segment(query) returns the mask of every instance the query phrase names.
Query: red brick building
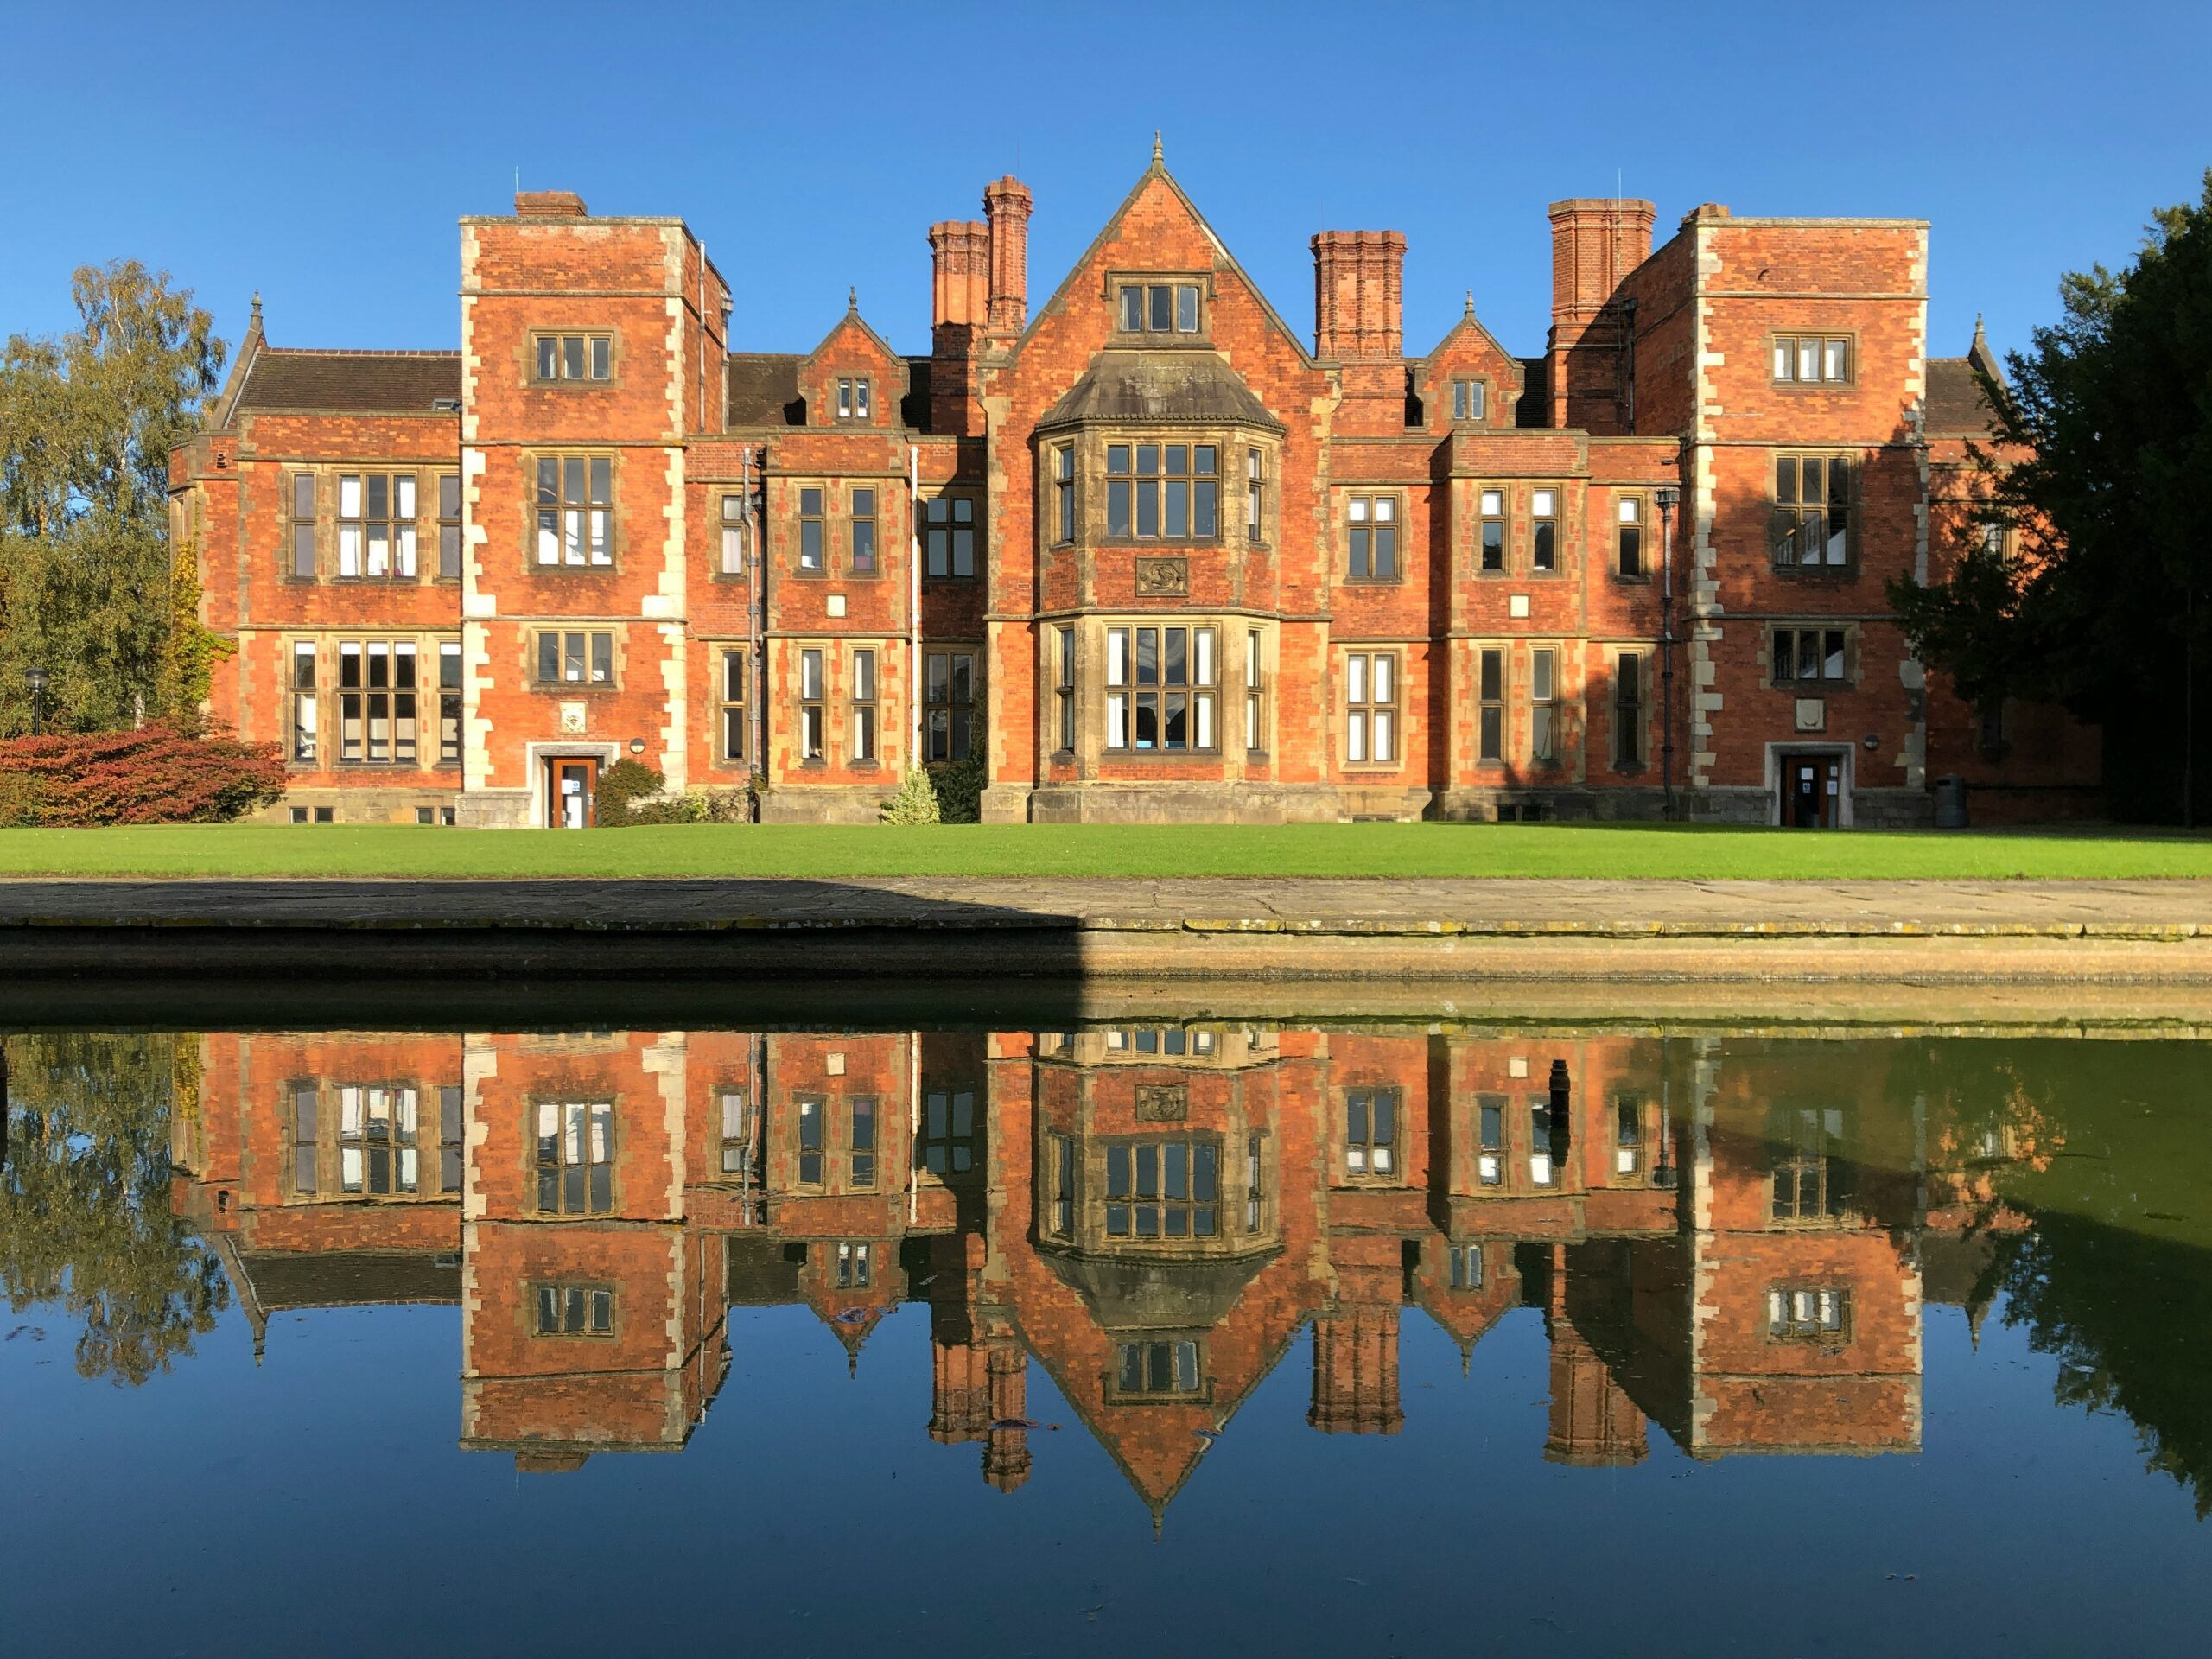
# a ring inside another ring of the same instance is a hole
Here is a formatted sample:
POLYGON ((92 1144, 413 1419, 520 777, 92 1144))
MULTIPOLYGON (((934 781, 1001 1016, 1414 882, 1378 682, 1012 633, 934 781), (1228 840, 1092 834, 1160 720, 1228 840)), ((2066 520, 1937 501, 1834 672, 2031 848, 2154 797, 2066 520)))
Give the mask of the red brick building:
POLYGON ((1010 1492, 1033 1472, 1027 1389, 1032 1359, 1157 1516, 1193 1477, 1217 1434, 1311 1330, 1310 1426, 1321 1433, 1398 1433, 1401 1325, 1426 1315, 1467 1355, 1500 1320, 1527 1310, 1543 1319, 1552 1360, 1547 1456, 1575 1467, 1641 1461, 1654 1423, 1688 1454, 1891 1452, 1921 1445, 1924 1306, 1957 1302, 1979 1320, 1998 1237, 2022 1224, 1994 1198, 2002 1169, 2048 1154, 2053 1130, 2018 1101, 1994 1116, 1937 1094, 1900 1110, 1895 1077, 1915 1046, 1497 1029, 1312 1028, 1158 1021, 1059 1033, 229 1033, 200 1039, 198 1091, 174 1117, 178 1206, 214 1244, 260 1344, 278 1312, 416 1302, 459 1306, 460 1444, 551 1473, 602 1452, 679 1451, 706 1418, 728 1369, 728 1310, 805 1306, 836 1338, 846 1369, 901 1303, 926 1306, 931 1355, 931 1440, 977 1449, 982 1478, 1010 1492))
POLYGON ((1426 352, 1407 350, 1398 233, 1318 233, 1312 335, 1293 329, 1230 255, 1156 155, 1044 302, 1028 302, 1029 189, 1008 177, 984 191, 985 219, 930 226, 933 328, 926 354, 902 355, 849 307, 808 354, 747 353, 729 286, 681 220, 595 216, 566 192, 519 194, 514 215, 461 221, 460 353, 311 352, 269 345, 258 311, 205 431, 174 457, 176 532, 200 550, 209 624, 238 647, 218 671, 213 714, 291 756, 295 785, 275 817, 518 824, 587 823, 599 772, 635 756, 681 791, 741 789, 758 774, 764 817, 869 820, 907 766, 987 756, 986 817, 1160 821, 1659 815, 1670 781, 1687 816, 1754 823, 1906 823, 1928 818, 1933 777, 1963 772, 2012 816, 2079 807, 2098 780, 2094 739, 2038 710, 1967 711, 1928 682, 1887 613, 1885 580, 1941 569, 1957 533, 1974 533, 1966 444, 1984 425, 1967 361, 1929 355, 1929 227, 1916 220, 1747 219, 1702 205, 1655 251, 1651 203, 1586 199, 1553 204, 1554 321, 1541 354, 1514 355, 1467 309, 1426 352))

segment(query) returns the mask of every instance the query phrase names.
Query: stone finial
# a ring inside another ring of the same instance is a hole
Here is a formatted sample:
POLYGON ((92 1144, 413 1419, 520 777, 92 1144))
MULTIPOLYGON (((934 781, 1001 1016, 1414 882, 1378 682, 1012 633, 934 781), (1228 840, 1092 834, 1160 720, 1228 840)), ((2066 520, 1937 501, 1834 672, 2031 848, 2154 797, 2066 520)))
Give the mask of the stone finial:
POLYGON ((1464 317, 1471 321, 1476 316, 1471 289, 1470 288, 1465 292, 1464 317))
POLYGON ((252 295, 250 318, 250 333, 261 333, 263 324, 262 297, 257 290, 252 295))
POLYGON ((1152 162, 1154 167, 1164 166, 1164 153, 1160 130, 1155 130, 1153 143, 1152 162))
POLYGON ((849 289, 849 313, 857 313, 857 296, 856 285, 850 285, 849 289))

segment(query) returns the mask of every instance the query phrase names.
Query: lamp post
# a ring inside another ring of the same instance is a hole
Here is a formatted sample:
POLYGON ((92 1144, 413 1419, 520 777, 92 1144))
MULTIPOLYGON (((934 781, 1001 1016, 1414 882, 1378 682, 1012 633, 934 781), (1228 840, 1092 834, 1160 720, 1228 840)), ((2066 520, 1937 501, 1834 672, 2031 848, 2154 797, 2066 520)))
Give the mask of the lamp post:
POLYGON ((30 666, 24 671, 24 681, 31 696, 33 735, 42 734, 43 697, 48 680, 48 671, 41 666, 30 666))
POLYGON ((1661 665, 1662 713, 1662 748, 1665 819, 1672 822, 1677 816, 1674 784, 1675 734, 1674 699, 1674 639, 1672 602, 1672 518, 1679 499, 1679 489, 1663 486, 1653 493, 1662 524, 1661 641, 1661 665))

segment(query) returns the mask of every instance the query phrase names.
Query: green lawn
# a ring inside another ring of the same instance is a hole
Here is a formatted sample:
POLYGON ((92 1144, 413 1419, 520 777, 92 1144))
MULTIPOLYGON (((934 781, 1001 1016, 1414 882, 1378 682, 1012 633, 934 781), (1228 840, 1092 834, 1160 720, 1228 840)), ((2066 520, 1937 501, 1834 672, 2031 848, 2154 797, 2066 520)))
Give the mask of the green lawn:
POLYGON ((2145 833, 1806 832, 1684 826, 1353 824, 1268 827, 976 826, 679 826, 582 831, 472 831, 396 825, 329 826, 248 825, 0 831, 0 875, 540 876, 1174 875, 1483 876, 1625 879, 1942 879, 2212 877, 2212 837, 2145 833))

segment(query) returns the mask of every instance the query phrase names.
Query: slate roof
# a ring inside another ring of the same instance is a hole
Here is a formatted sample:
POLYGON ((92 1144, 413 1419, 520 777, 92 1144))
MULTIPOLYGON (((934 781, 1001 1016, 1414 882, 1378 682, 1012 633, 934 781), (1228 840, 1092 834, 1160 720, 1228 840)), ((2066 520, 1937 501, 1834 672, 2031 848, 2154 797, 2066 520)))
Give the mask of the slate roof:
POLYGON ((242 1253, 238 1261, 258 1305, 267 1313, 281 1309, 405 1303, 457 1303, 461 1298, 461 1270, 457 1258, 438 1252, 378 1251, 311 1253, 264 1251, 242 1253))
POLYGON ((1103 352, 1038 424, 1042 427, 1086 421, 1127 423, 1237 422, 1281 431, 1282 426, 1221 358, 1207 351, 1151 352, 1109 350, 1103 352))
POLYGON ((1928 391, 1923 427, 1927 435, 1979 438, 1987 435, 1993 417, 1978 386, 1969 358, 1930 358, 1928 363, 1928 391))
POLYGON ((798 394, 798 372, 804 358, 802 354, 767 353, 731 353, 728 359, 728 397, 727 417, 729 426, 803 425, 805 413, 798 394))
POLYGON ((232 408, 241 410, 429 413, 439 399, 458 400, 461 392, 461 359, 459 352, 385 352, 281 349, 264 346, 255 354, 232 408))

